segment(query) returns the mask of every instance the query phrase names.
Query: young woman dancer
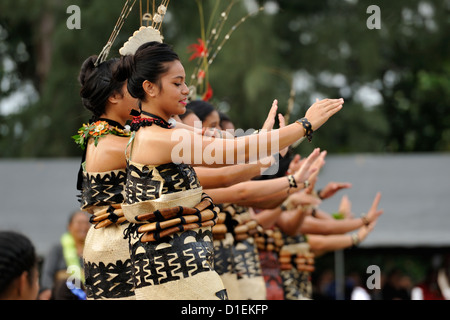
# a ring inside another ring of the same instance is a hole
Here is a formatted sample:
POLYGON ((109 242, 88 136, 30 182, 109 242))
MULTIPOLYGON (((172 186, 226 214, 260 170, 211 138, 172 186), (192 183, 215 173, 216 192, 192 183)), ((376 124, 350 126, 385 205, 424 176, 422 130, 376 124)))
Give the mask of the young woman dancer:
MULTIPOLYGON (((245 161, 258 158, 258 148, 254 149, 249 147, 258 143, 267 150, 284 148, 306 135, 311 139, 312 133, 343 107, 342 99, 331 100, 327 99, 316 103, 309 109, 304 119, 281 129, 255 135, 234 139, 207 138, 195 135, 192 131, 173 128, 169 121, 171 117, 185 113, 189 90, 185 83, 185 71, 176 53, 166 44, 152 42, 141 45, 135 54, 123 57, 116 74, 118 81, 128 81, 128 92, 140 101, 142 113, 131 124, 133 133, 127 151, 127 179, 125 187, 126 197, 122 208, 126 217, 131 223, 128 229, 136 288, 136 299, 227 299, 226 291, 213 266, 213 248, 211 228, 217 221, 217 209, 207 195, 203 194, 201 186, 192 165, 220 166, 237 163, 226 160, 241 158, 245 161)), ((308 178, 310 164, 320 155, 316 149, 305 162, 303 179, 308 178)), ((296 181, 291 178, 286 180, 293 185, 301 185, 304 181, 296 181)))
POLYGON ((85 278, 85 285, 88 299, 134 299, 134 286, 131 275, 131 262, 128 247, 128 242, 123 235, 124 231, 128 224, 122 213, 121 205, 124 199, 124 186, 126 178, 126 164, 124 152, 129 139, 129 133, 125 128, 126 121, 131 119, 130 113, 133 108, 137 108, 137 100, 129 95, 125 81, 119 82, 114 79, 113 71, 119 60, 113 59, 102 62, 96 66, 97 56, 91 56, 83 63, 79 76, 81 87, 80 94, 84 107, 92 113, 92 120, 81 128, 76 140, 84 150, 83 160, 78 179, 78 188, 81 192, 80 201, 81 209, 90 213, 92 225, 86 237, 83 255, 85 278))

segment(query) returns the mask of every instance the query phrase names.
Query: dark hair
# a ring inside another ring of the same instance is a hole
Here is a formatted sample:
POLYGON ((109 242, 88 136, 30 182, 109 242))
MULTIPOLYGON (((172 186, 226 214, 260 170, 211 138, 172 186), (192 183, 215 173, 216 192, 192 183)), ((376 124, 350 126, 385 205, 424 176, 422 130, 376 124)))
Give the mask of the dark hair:
POLYGON ((186 112, 184 114, 180 115, 179 116, 181 120, 182 120, 188 116, 188 115, 193 113, 193 111, 189 109, 186 109, 186 112))
POLYGON ((30 240, 25 235, 10 231, 0 231, 0 297, 8 289, 12 282, 24 272, 29 271, 29 279, 31 283, 31 270, 37 266, 37 258, 34 246, 30 240))
POLYGON ((199 118, 202 122, 214 111, 216 111, 215 107, 211 104, 208 102, 201 100, 195 100, 187 104, 186 108, 193 111, 199 118))
POLYGON ((224 113, 219 111, 220 123, 221 127, 223 123, 224 122, 228 122, 232 123, 232 121, 230 117, 226 114, 224 113))
POLYGON ((146 80, 159 85, 161 76, 168 71, 168 66, 164 63, 175 61, 180 61, 179 57, 168 44, 156 42, 147 42, 139 47, 135 54, 122 57, 115 73, 115 78, 119 81, 123 81, 128 80, 128 90, 131 96, 145 102, 146 94, 142 86, 142 85, 146 80))
POLYGON ((118 81, 113 76, 114 70, 120 59, 110 59, 95 67, 95 63, 98 57, 94 55, 86 59, 82 65, 78 78, 78 80, 81 85, 80 94, 82 101, 84 107, 93 113, 94 119, 98 119, 105 111, 106 104, 108 99, 112 94, 117 93, 123 94, 122 87, 125 81, 118 81))

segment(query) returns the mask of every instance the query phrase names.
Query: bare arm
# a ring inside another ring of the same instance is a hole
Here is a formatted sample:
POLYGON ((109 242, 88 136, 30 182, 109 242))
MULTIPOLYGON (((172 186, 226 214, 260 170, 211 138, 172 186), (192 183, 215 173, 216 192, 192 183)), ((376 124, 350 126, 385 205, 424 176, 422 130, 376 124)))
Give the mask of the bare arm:
MULTIPOLYGON (((349 196, 344 195, 341 200, 341 202, 337 213, 342 216, 342 218, 346 219, 350 219, 354 217, 354 215, 352 212, 351 207, 351 203, 348 197, 349 196)), ((316 207, 315 212, 315 217, 321 219, 334 219, 336 218, 332 215, 316 207)))
MULTIPOLYGON (((135 150, 134 157, 135 161, 153 165, 166 164, 171 162, 213 167, 246 163, 251 162, 275 153, 287 147, 305 135, 305 128, 297 122, 276 130, 264 131, 258 134, 240 137, 235 139, 225 139, 204 137, 185 129, 168 129, 147 127, 140 130, 136 133, 135 144, 140 146, 135 150)), ((305 116, 311 124, 312 128, 316 130, 332 116, 342 108, 343 99, 326 99, 315 103, 308 110, 305 116)))
MULTIPOLYGON (((296 189, 292 188, 288 190, 287 194, 282 191, 275 192, 263 198, 255 199, 254 203, 247 204, 259 208, 273 208, 280 205, 285 201, 287 196, 289 196, 289 201, 293 203, 287 207, 297 207, 305 204, 305 202, 312 205, 317 205, 321 202, 316 196, 308 195, 306 191, 311 189, 309 187, 305 189, 296 189), (314 200, 313 204, 310 200, 314 200), (292 197, 290 196, 292 193, 292 197)), ((324 163, 324 158, 327 152, 321 152, 319 156, 315 160, 311 167, 311 175, 307 178, 308 182, 312 185, 315 180, 317 180, 317 176, 320 168, 324 163)), ((300 157, 295 157, 292 162, 299 163, 295 167, 302 167, 305 160, 300 161, 300 157)), ((294 165, 289 167, 294 168, 294 165)))
POLYGON ((298 229, 304 221, 306 213, 307 212, 300 207, 294 210, 284 211, 278 220, 277 219, 276 225, 286 234, 290 236, 297 234, 298 229))
POLYGON ((251 201, 252 199, 264 197, 268 196, 275 192, 282 190, 286 193, 291 188, 298 188, 304 186, 304 181, 308 179, 311 175, 315 173, 316 169, 310 169, 320 155, 319 150, 315 149, 309 156, 297 172, 293 175, 269 180, 249 181, 244 182, 225 188, 209 189, 204 191, 213 199, 214 203, 239 203, 251 201))
POLYGON ((349 183, 329 182, 325 187, 319 190, 317 194, 319 198, 324 199, 330 198, 331 197, 337 192, 340 190, 347 188, 351 188, 353 184, 349 183))
POLYGON ((364 225, 363 219, 347 219, 343 220, 327 219, 318 219, 310 216, 306 216, 303 223, 299 228, 299 232, 305 234, 319 234, 324 235, 337 234, 341 234, 358 229, 364 225))
POLYGON ((296 191, 287 197, 286 202, 285 199, 287 195, 283 193, 279 198, 272 200, 268 200, 264 201, 262 197, 260 202, 256 201, 255 200, 254 207, 261 208, 267 208, 258 213, 258 217, 257 219, 261 225, 267 228, 274 226, 279 220, 280 226, 286 233, 293 234, 297 232, 300 225, 305 217, 309 212, 309 210, 305 210, 305 206, 317 205, 321 201, 313 196, 305 193, 302 189, 301 191, 296 191))
POLYGON ((230 186, 250 179, 261 174, 264 169, 270 167, 271 159, 270 158, 263 161, 259 161, 255 164, 241 164, 225 167, 218 168, 200 167, 194 167, 201 184, 205 189, 214 188, 221 188, 230 186))
POLYGON ((274 226, 276 222, 279 218, 282 213, 282 211, 280 207, 276 207, 278 208, 263 210, 257 213, 255 213, 253 217, 258 223, 260 225, 265 229, 268 229, 274 226))
POLYGON ((208 189, 204 191, 213 199, 214 203, 235 203, 241 205, 250 203, 255 198, 269 196, 273 191, 282 190, 287 190, 289 187, 289 181, 285 178, 278 178, 270 181, 265 180, 257 181, 248 181, 240 183, 224 188, 208 189))
POLYGON ((354 245, 357 245, 361 242, 365 240, 368 235, 374 228, 376 224, 376 220, 368 226, 364 226, 360 228, 356 234, 326 235, 308 234, 307 236, 308 242, 312 251, 317 255, 325 253, 331 251, 339 250, 351 247, 354 245))
MULTIPOLYGON (((260 209, 274 209, 279 206, 284 202, 291 192, 290 189, 288 192, 282 191, 277 192, 272 194, 265 197, 260 197, 254 198, 246 202, 245 205, 260 209)), ((243 205, 245 204, 240 204, 243 205)))
POLYGON ((314 217, 320 219, 327 219, 336 220, 333 217, 333 216, 326 212, 317 208, 318 209, 315 209, 314 217))
MULTIPOLYGON (((206 189, 211 188, 220 188, 227 187, 245 181, 246 181, 261 174, 278 160, 272 156, 260 160, 254 164, 241 164, 219 168, 199 167, 195 167, 195 170, 202 186, 206 189)), ((272 130, 274 125, 276 113, 278 108, 276 99, 273 103, 262 129, 268 130, 272 130)), ((280 127, 284 127, 285 123, 284 119, 280 113, 279 115, 280 127)), ((284 156, 288 150, 286 148, 280 152, 284 156)), ((202 130, 198 127, 197 131, 198 133, 202 130)), ((233 138, 235 136, 230 134, 233 138)))
POLYGON ((341 220, 329 219, 318 219, 310 216, 306 217, 303 223, 299 229, 299 232, 306 234, 320 234, 324 235, 331 234, 339 234, 346 233, 353 230, 357 229, 363 226, 371 223, 377 219, 384 211, 377 208, 381 197, 381 193, 377 193, 372 204, 370 209, 367 214, 364 218, 350 218, 341 220))

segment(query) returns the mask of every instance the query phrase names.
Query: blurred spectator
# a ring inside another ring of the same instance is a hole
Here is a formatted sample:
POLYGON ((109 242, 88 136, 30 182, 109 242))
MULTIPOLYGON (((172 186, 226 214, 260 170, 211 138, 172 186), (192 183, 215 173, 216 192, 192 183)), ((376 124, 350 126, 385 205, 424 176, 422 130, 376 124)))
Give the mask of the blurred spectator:
POLYGON ((66 282, 71 276, 71 272, 75 272, 74 276, 80 275, 79 284, 81 284, 83 276, 83 268, 82 255, 86 236, 90 226, 88 215, 82 211, 76 211, 71 214, 68 224, 67 232, 63 234, 59 242, 52 249, 44 260, 44 263, 42 268, 41 289, 39 296, 39 300, 66 300, 73 297, 73 293, 69 292, 66 282))
POLYGON ((411 300, 410 292, 408 291, 409 287, 405 286, 404 275, 402 271, 397 268, 395 268, 389 272, 387 276, 386 282, 382 290, 382 296, 383 300, 411 300))
POLYGON ((2 231, 0 234, 0 300, 36 300, 39 289, 39 279, 38 262, 34 246, 30 240, 25 236, 14 232, 2 231))
POLYGON ((367 281, 367 276, 366 274, 363 278, 358 272, 353 272, 349 274, 348 278, 352 285, 350 297, 351 300, 372 300, 372 297, 366 285, 367 281))
POLYGON ((313 294, 313 299, 316 300, 331 300, 332 298, 330 295, 330 290, 329 288, 333 285, 334 281, 334 274, 333 270, 329 269, 325 270, 319 274, 314 275, 314 272, 313 275, 313 283, 314 287, 313 294))
POLYGON ((448 264, 442 264, 442 256, 434 256, 432 264, 426 275, 425 279, 419 283, 412 289, 411 298, 413 300, 446 300, 450 299, 450 296, 446 297, 446 294, 449 287, 448 276, 448 264))

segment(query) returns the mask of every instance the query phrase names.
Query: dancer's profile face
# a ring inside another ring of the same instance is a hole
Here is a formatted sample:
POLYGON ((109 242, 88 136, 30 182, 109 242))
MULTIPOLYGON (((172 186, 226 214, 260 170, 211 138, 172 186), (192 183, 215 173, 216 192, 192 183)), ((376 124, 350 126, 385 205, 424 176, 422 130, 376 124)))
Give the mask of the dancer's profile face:
POLYGON ((186 76, 184 68, 180 61, 176 60, 177 61, 167 62, 168 71, 161 76, 160 81, 160 85, 156 90, 155 96, 151 98, 151 106, 154 111, 159 113, 168 119, 169 118, 174 115, 183 115, 186 111, 186 107, 189 90, 185 82, 185 78, 186 76))
POLYGON ((215 110, 214 110, 204 119, 203 123, 203 127, 221 129, 220 126, 220 117, 219 113, 215 110))
POLYGON ((201 121, 196 114, 192 112, 183 118, 183 123, 185 124, 193 127, 199 124, 201 124, 201 121))

